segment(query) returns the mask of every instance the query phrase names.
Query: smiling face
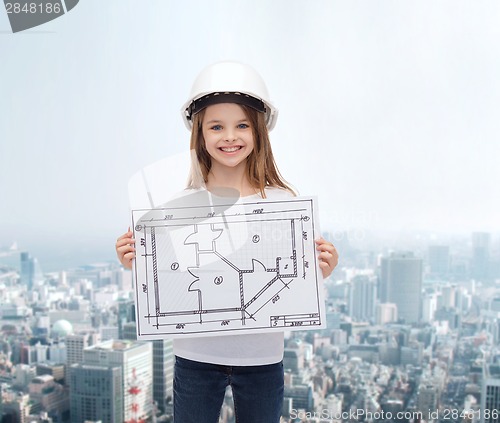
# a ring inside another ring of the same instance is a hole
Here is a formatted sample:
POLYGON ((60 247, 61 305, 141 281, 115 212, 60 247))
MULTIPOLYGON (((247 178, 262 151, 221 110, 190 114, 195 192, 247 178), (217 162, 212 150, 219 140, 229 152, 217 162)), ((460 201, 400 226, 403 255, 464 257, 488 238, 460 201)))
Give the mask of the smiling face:
POLYGON ((208 106, 205 111, 202 124, 202 132, 205 143, 206 150, 212 159, 212 171, 216 171, 220 167, 227 168, 235 168, 246 167, 247 158, 252 152, 254 148, 254 138, 251 123, 240 105, 232 103, 222 103, 208 106))

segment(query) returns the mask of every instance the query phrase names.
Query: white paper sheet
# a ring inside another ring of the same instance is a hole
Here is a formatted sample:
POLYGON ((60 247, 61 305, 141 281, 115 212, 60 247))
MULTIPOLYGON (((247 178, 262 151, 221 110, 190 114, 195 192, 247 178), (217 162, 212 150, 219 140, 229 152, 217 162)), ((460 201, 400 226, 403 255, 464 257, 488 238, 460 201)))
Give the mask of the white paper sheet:
POLYGON ((158 339, 183 336, 202 336, 270 331, 320 329, 325 327, 325 317, 321 271, 318 265, 314 239, 319 236, 316 199, 312 197, 296 197, 277 201, 273 200, 248 201, 214 196, 203 190, 179 198, 159 208, 132 210, 133 227, 137 253, 134 269, 135 283, 137 331, 139 339, 158 339))

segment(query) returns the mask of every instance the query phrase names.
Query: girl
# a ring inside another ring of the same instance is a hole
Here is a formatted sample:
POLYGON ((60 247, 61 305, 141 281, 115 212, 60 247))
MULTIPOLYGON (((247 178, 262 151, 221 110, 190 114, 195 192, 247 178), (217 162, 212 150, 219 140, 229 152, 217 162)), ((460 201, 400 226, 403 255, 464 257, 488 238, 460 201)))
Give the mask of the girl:
MULTIPOLYGON (((264 198, 275 199, 290 197, 295 195, 293 188, 282 178, 275 164, 268 135, 276 121, 277 111, 269 100, 267 89, 261 77, 249 66, 233 62, 221 62, 210 66, 200 73, 193 86, 190 98, 183 108, 184 121, 191 132, 191 150, 195 159, 192 165, 188 189, 205 189, 213 193, 224 189, 238 192, 240 196, 250 199, 264 198)), ((174 339, 174 352, 176 356, 174 383, 174 419, 176 423, 217 423, 226 387, 231 386, 233 394, 236 421, 240 423, 276 423, 280 420, 284 387, 282 362, 284 346, 283 332, 211 337, 174 339)), ((322 238, 316 241, 323 277, 328 277, 338 263, 338 255, 333 245, 322 238)), ((116 240, 116 249, 120 262, 127 268, 131 268, 135 253, 133 234, 129 231, 116 240)))

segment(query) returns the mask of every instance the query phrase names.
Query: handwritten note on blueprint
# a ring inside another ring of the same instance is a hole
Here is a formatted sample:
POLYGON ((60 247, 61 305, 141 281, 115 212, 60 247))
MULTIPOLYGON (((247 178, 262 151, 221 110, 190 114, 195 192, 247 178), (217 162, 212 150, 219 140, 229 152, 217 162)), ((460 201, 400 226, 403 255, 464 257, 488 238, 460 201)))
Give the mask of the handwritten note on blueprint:
POLYGON ((325 327, 325 314, 322 293, 322 275, 318 265, 314 239, 320 235, 317 226, 317 206, 315 198, 295 197, 280 200, 234 201, 220 197, 215 202, 212 196, 210 201, 177 201, 153 210, 132 210, 134 236, 136 240, 135 283, 137 331, 139 339, 157 339, 184 336, 200 336, 290 330, 320 329, 325 327))

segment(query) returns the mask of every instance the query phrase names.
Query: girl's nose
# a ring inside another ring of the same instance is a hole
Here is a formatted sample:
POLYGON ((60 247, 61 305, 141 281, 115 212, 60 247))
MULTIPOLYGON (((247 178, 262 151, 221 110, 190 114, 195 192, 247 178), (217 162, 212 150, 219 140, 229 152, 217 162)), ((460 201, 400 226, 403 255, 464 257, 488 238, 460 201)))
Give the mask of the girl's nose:
POLYGON ((228 130, 224 135, 224 141, 227 142, 232 142, 236 140, 237 138, 237 137, 234 131, 230 130, 228 130))

